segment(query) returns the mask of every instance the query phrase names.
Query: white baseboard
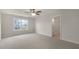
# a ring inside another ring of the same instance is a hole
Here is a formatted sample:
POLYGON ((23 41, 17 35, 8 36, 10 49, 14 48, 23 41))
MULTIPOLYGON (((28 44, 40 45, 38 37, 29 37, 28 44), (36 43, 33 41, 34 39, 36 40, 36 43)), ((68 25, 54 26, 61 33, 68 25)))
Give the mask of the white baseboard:
POLYGON ((52 37, 52 35, 50 35, 42 33, 37 33, 40 34, 47 36, 52 37))
POLYGON ((72 43, 79 44, 79 42, 77 41, 73 41, 72 39, 72 41, 65 38, 64 38, 61 40, 67 41, 72 43))

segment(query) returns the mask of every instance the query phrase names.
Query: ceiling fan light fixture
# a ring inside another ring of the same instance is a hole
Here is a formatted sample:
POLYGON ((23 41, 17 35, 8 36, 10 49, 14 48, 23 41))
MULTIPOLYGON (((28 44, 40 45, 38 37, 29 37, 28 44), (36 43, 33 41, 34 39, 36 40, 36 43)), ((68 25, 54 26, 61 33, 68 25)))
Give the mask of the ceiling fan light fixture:
POLYGON ((36 16, 36 14, 34 13, 32 13, 32 16, 36 16))

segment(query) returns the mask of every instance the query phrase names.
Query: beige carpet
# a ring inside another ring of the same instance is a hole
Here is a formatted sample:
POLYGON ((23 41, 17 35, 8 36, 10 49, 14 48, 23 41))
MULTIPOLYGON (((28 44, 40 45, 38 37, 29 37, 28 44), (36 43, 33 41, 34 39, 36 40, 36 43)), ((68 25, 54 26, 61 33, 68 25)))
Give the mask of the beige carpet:
POLYGON ((3 49, 64 49, 68 48, 69 49, 73 49, 71 48, 75 49, 79 48, 79 45, 77 44, 72 43, 60 40, 54 40, 50 37, 38 34, 28 34, 26 35, 21 35, 7 38, 1 40, 0 43, 0 48, 3 49))

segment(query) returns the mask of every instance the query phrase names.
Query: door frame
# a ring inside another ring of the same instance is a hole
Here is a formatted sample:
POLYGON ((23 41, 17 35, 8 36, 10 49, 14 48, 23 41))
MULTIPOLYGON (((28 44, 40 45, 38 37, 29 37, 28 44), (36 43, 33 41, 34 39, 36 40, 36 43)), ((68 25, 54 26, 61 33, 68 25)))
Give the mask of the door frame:
POLYGON ((53 27, 54 17, 60 17, 60 39, 58 40, 62 40, 62 19, 61 15, 55 15, 57 16, 53 16, 52 19, 52 38, 53 36, 53 27))

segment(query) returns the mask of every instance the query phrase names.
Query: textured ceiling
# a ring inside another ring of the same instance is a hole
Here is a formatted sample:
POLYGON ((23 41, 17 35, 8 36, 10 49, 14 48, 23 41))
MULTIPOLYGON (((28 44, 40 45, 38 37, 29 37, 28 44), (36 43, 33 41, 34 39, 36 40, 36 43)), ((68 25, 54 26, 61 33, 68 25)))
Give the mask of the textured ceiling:
MULTIPOLYGON (((32 14, 27 12, 31 12, 30 11, 30 9, 0 9, 0 12, 4 14, 12 14, 21 16, 30 17, 34 17, 31 15, 32 14), (26 11, 27 13, 25 13, 26 11)), ((46 14, 47 14, 51 13, 49 14, 60 13, 79 13, 79 9, 35 9, 37 10, 41 10, 43 12, 39 14, 41 15, 38 16, 42 16, 46 14)), ((36 15, 35 17, 37 17, 36 15)))
MULTIPOLYGON (((28 17, 26 16, 31 17, 32 17, 30 13, 27 12, 30 12, 30 9, 0 9, 0 12, 4 14, 9 14, 20 15, 28 17), (26 12, 26 13, 25 14, 25 12, 26 12)), ((39 14, 42 15, 43 15, 47 13, 53 13, 57 11, 56 9, 35 9, 37 10, 41 10, 43 12, 41 13, 39 14)))

